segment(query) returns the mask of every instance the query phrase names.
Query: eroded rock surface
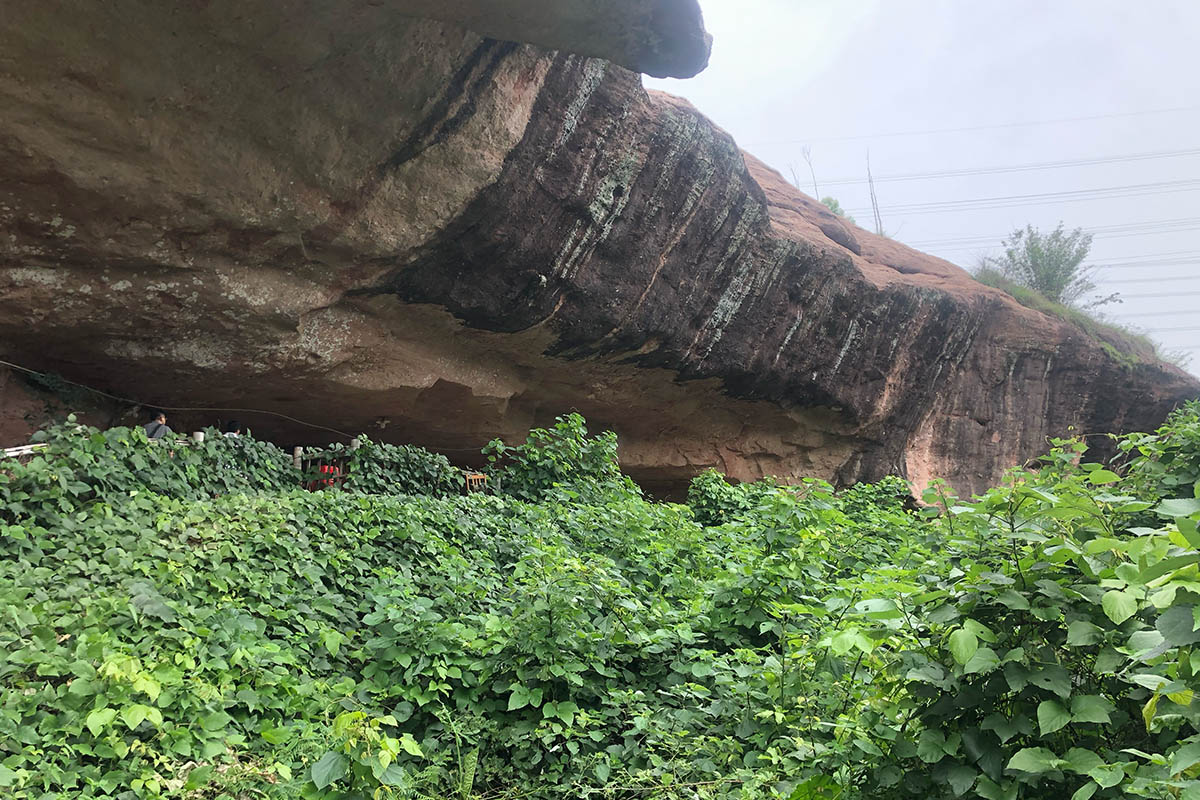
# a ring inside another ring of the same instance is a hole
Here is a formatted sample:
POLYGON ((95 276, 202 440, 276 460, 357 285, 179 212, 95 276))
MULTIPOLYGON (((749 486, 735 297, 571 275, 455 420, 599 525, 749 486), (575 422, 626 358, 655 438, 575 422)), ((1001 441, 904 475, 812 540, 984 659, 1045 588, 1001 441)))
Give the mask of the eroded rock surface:
MULTIPOLYGON (((683 101, 643 90, 638 76, 606 60, 482 37, 477 31, 512 36, 512 19, 453 17, 473 28, 421 18, 425 3, 158 4, 143 0, 98 4, 64 0, 15 8, 0 31, 0 357, 91 383, 123 396, 161 405, 264 409, 343 431, 424 444, 464 461, 492 436, 516 437, 572 407, 621 434, 624 463, 642 481, 676 485, 709 464, 740 478, 813 475, 847 481, 900 471, 920 483, 939 475, 971 490, 1043 448, 1046 435, 1150 427, 1200 386, 1174 367, 1119 358, 1074 327, 1023 308, 949 264, 850 226, 791 187, 683 101)), ((665 54, 696 40, 694 3, 627 2, 627 9, 676 9, 644 51, 665 54)), ((329 432, 243 411, 226 412, 283 441, 325 441, 329 432)), ((573 46, 562 18, 529 38, 543 45, 573 46)), ((184 427, 212 420, 215 412, 174 415, 184 427)), ((640 63, 614 44, 609 57, 640 63)))

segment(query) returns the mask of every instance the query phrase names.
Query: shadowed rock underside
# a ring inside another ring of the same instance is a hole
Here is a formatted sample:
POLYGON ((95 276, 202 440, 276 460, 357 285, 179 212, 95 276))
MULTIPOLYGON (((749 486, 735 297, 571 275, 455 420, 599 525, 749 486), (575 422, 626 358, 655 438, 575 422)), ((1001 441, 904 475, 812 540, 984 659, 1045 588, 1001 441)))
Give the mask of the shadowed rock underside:
MULTIPOLYGON (((606 60, 481 37, 512 34, 512 18, 479 21, 479 4, 463 3, 451 22, 421 19, 422 3, 294 3, 263 9, 222 2, 180 7, 124 0, 109 4, 29 4, 0 33, 0 357, 163 406, 258 407, 345 431, 428 445, 464 462, 492 435, 513 438, 571 408, 621 435, 623 463, 642 481, 674 487, 710 464, 738 478, 815 475, 845 482, 899 472, 921 484, 938 475, 969 491, 1044 448, 1049 435, 1151 427, 1199 386, 1181 371, 1149 359, 1122 359, 1071 325, 1026 309, 946 263, 850 225, 799 193, 682 100, 644 90, 637 75, 606 60)), ((697 52, 695 3, 639 3, 629 7, 674 9, 681 42, 663 44, 663 17, 644 53, 697 52)), ((296 442, 328 440, 329 432, 237 411, 259 434, 296 442)), ((570 26, 545 23, 531 40, 571 47, 570 26)), ((638 67, 629 38, 613 34, 609 56, 638 67)), ((184 427, 213 419, 211 412, 175 415, 184 427)))

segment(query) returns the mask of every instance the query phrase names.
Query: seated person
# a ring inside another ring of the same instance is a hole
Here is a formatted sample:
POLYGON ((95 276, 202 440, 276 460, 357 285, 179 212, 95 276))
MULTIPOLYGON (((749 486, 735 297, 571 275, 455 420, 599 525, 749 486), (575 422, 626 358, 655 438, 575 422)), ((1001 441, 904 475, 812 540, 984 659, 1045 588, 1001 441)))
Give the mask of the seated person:
POLYGON ((166 424, 167 418, 165 413, 161 410, 151 410, 151 421, 144 426, 147 437, 152 440, 160 439, 173 433, 172 429, 166 424))
POLYGON ((242 432, 242 426, 240 422, 236 420, 229 420, 224 427, 224 436, 236 438, 240 436, 242 432))

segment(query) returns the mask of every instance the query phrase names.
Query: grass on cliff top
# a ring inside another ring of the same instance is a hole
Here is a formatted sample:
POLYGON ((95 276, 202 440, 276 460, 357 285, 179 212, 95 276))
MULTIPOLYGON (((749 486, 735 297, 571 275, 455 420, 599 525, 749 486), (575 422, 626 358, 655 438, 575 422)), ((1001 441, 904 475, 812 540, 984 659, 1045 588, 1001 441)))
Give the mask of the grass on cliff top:
POLYGON ((1073 324, 1100 342, 1103 349, 1116 360, 1127 366, 1158 361, 1165 361, 1181 367, 1187 363, 1185 354, 1165 351, 1148 336, 1121 325, 1101 320, 1084 311, 1051 300, 1035 290, 1022 286, 1007 278, 997 270, 990 268, 982 268, 972 274, 976 280, 988 286, 1002 290, 1024 306, 1073 324))

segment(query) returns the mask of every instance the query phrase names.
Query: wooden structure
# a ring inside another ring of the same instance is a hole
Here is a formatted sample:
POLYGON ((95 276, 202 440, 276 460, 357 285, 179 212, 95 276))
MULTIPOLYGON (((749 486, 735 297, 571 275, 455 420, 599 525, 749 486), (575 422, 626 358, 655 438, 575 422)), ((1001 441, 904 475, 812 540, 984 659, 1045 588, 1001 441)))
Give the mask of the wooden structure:
POLYGON ((300 484, 312 492, 328 488, 342 488, 349 477, 349 466, 350 452, 337 456, 321 452, 305 456, 302 446, 293 449, 293 462, 300 475, 300 484))
POLYGON ((464 471, 465 483, 465 490, 467 494, 485 491, 487 487, 488 479, 487 475, 481 473, 464 471))

